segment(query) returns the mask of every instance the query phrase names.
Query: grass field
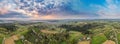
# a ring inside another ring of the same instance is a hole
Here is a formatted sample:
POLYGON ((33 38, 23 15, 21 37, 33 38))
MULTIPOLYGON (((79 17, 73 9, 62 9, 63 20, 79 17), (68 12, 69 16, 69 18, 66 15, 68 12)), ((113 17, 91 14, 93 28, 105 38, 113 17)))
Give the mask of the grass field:
POLYGON ((0 38, 0 44, 2 44, 3 38, 0 38))
POLYGON ((78 42, 78 44, 90 44, 90 41, 80 41, 82 42, 78 42))
POLYGON ((21 41, 23 40, 19 40, 15 41, 15 44, 25 44, 21 41))
POLYGON ((68 32, 70 33, 70 39, 69 37, 70 42, 72 42, 73 43, 78 41, 83 35, 79 32, 73 31, 68 32))
POLYGON ((118 42, 119 40, 118 44, 120 44, 120 32, 118 35, 118 42))
POLYGON ((92 37, 92 39, 91 43, 94 44, 100 44, 104 43, 107 39, 105 35, 103 34, 98 34, 100 35, 96 35, 92 37))

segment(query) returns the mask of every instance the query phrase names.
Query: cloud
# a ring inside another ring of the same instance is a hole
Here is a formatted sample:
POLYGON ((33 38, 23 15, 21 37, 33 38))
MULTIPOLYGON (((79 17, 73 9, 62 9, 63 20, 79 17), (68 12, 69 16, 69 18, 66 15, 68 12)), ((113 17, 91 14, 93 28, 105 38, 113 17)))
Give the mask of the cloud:
MULTIPOLYGON (((12 7, 12 10, 11 9, 10 7, 9 9, 10 11, 13 11, 24 14, 30 17, 37 18, 38 18, 42 15, 48 15, 53 13, 57 13, 63 10, 62 9, 61 7, 65 5, 63 4, 66 4, 68 0, 13 0, 14 3, 10 3, 12 7)), ((8 2, 6 3, 7 5, 9 1, 5 0, 4 1, 8 2)))
POLYGON ((24 0, 20 0, 15 2, 17 3, 19 9, 28 10, 29 11, 33 11, 33 10, 37 11, 42 14, 42 13, 46 13, 50 11, 47 10, 54 10, 59 7, 63 5, 65 5, 63 4, 67 1, 66 0, 62 1, 64 0, 40 0, 42 1, 38 0, 30 0, 28 1, 24 0))
POLYGON ((81 2, 77 0, 72 1, 68 0, 12 0, 12 4, 11 1, 5 0, 3 0, 1 6, 0 7, 9 6, 7 5, 11 6, 4 9, 6 9, 5 13, 4 12, 4 11, 1 12, 5 14, 1 14, 4 16, 0 17, 1 18, 6 17, 4 18, 9 17, 13 17, 11 16, 16 17, 28 17, 36 19, 61 19, 72 18, 76 19, 74 18, 83 18, 92 17, 95 15, 91 15, 94 13, 81 12, 80 14, 79 10, 80 12, 80 7, 82 7, 77 5, 81 4, 81 2), (19 14, 15 15, 11 15, 11 14, 12 13, 8 13, 10 14, 9 16, 6 12, 10 12, 8 11, 13 11, 19 13, 21 13, 21 15, 19 14), (4 4, 6 5, 3 5, 4 4))
POLYGON ((19 17, 24 18, 28 17, 32 19, 67 19, 65 18, 69 19, 73 18, 74 19, 76 18, 83 19, 81 18, 85 19, 96 18, 100 16, 100 18, 119 18, 120 11, 119 7, 120 7, 119 3, 120 5, 120 2, 117 0, 105 0, 105 2, 102 2, 102 0, 99 4, 101 5, 98 5, 98 2, 93 1, 95 0, 91 0, 91 1, 86 3, 87 0, 83 1, 84 0, 11 0, 13 1, 9 0, 3 0, 1 1, 0 2, 0 10, 1 16, 2 16, 4 17, 0 17, 1 18, 6 17, 4 18, 9 17, 13 17, 11 16, 15 17, 19 17), (11 15, 12 14, 8 12, 11 11, 13 11, 17 13, 21 13, 22 14, 12 15, 11 15), (95 6, 92 8, 93 7, 89 7, 90 5, 88 4, 94 4, 91 6, 95 6), (104 3, 103 5, 100 3, 104 3), (10 14, 9 16, 8 13, 10 14))
POLYGON ((11 3, 7 0, 1 0, 0 5, 0 14, 5 14, 9 12, 7 11, 13 10, 13 9, 15 5, 16 4, 11 3))
POLYGON ((0 8, 0 14, 4 14, 9 12, 8 11, 6 8, 0 8))
POLYGON ((98 8, 97 14, 100 15, 100 18, 107 19, 116 19, 120 18, 120 12, 119 14, 120 10, 119 8, 120 6, 119 7, 120 2, 117 0, 106 0, 106 3, 103 5, 93 5, 97 8, 98 8))
POLYGON ((24 14, 16 12, 10 11, 8 12, 10 13, 0 14, 0 18, 30 18, 24 14))
POLYGON ((107 7, 110 9, 114 9, 118 8, 116 2, 119 2, 116 0, 106 0, 107 4, 107 7))

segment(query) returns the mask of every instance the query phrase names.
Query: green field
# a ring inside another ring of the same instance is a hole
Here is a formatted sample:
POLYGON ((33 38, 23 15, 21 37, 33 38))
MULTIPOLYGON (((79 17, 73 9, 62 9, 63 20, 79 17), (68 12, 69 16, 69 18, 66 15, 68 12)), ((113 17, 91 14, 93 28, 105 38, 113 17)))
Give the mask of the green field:
POLYGON ((0 44, 2 44, 3 40, 3 38, 0 38, 0 44))
POLYGON ((107 39, 105 35, 103 34, 98 34, 100 35, 96 35, 92 37, 92 39, 91 44, 100 44, 104 43, 107 39))
POLYGON ((15 44, 25 44, 21 41, 23 40, 19 40, 15 41, 15 44))
POLYGON ((118 40, 119 42, 118 43, 120 44, 120 32, 118 35, 118 40))
MULTIPOLYGON (((118 42, 120 44, 120 35, 119 31, 120 33, 120 27, 119 29, 120 25, 119 26, 120 22, 116 21, 110 21, 112 22, 108 21, 81 21, 75 22, 71 21, 73 22, 64 22, 48 23, 44 22, 30 23, 17 23, 1 24, 0 27, 0 31, 1 35, 0 37, 11 38, 9 39, 14 40, 10 42, 12 43, 19 44, 27 43, 25 44, 40 44, 38 43, 43 44, 82 44, 86 42, 86 44, 97 44, 110 43, 108 42, 112 41, 112 43, 116 43, 118 42)), ((2 44, 3 38, 0 38, 0 43, 2 44)), ((8 40, 7 42, 9 42, 8 40)))

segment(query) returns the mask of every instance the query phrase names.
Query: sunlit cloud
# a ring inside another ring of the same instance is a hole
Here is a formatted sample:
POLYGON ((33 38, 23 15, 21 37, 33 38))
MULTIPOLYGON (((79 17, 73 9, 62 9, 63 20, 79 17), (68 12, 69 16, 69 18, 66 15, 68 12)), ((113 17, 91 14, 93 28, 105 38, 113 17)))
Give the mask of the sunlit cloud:
POLYGON ((2 14, 2 15, 9 12, 8 11, 6 8, 0 8, 0 14, 2 14))
POLYGON ((5 14, 14 9, 14 6, 17 6, 13 3, 11 3, 7 0, 2 0, 2 2, 0 2, 0 14, 5 14))

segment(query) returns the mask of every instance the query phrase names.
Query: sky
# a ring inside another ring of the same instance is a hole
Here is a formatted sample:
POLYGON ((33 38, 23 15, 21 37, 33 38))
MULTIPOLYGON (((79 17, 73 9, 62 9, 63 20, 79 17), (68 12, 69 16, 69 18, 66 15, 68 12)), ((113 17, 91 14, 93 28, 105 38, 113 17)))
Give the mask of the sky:
POLYGON ((24 19, 22 20, 27 19, 41 20, 48 19, 120 19, 120 0, 0 0, 0 19, 4 19, 2 20, 9 19, 17 19, 15 20, 24 19))

